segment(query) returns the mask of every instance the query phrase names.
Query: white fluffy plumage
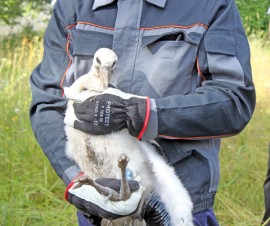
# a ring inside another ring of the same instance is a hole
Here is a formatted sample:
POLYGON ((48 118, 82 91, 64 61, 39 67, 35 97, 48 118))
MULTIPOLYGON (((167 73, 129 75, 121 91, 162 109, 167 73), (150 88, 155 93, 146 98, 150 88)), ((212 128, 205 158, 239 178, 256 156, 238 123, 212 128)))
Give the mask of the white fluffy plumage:
MULTIPOLYGON (((74 160, 83 172, 93 178, 109 177, 121 179, 121 174, 118 165, 118 158, 123 153, 130 158, 127 168, 133 173, 133 179, 138 181, 141 186, 145 188, 144 197, 149 195, 153 191, 160 196, 163 203, 170 216, 173 226, 192 226, 192 203, 188 193, 175 173, 173 168, 166 164, 165 160, 155 151, 154 146, 147 142, 139 141, 134 137, 130 136, 127 130, 125 129, 116 133, 100 136, 89 135, 73 128, 73 123, 76 118, 72 104, 74 100, 79 101, 83 101, 87 98, 93 95, 98 95, 108 87, 110 77, 113 71, 114 64, 117 60, 117 56, 112 50, 105 48, 101 48, 95 54, 90 72, 76 80, 73 85, 64 89, 65 96, 69 99, 65 120, 67 125, 65 129, 68 141, 67 142, 66 154, 70 159, 74 160)), ((126 217, 111 222, 106 220, 102 220, 102 225, 122 226, 127 225, 139 226, 145 224, 137 219, 133 219, 126 217)))

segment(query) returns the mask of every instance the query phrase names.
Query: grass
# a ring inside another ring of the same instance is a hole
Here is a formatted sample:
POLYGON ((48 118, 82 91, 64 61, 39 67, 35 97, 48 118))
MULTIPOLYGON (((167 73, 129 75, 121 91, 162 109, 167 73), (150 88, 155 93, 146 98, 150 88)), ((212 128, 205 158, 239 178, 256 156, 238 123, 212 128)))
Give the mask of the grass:
POLYGON ((75 209, 66 202, 63 197, 65 187, 62 182, 58 178, 40 149, 35 140, 32 133, 28 115, 29 105, 31 98, 28 80, 32 70, 42 58, 42 48, 41 39, 38 35, 33 37, 23 37, 11 38, 1 42, 0 53, 0 99, 1 107, 0 116, 1 120, 0 127, 0 160, 1 158, 0 171, 1 178, 0 185, 0 226, 19 225, 76 225, 75 209))
POLYGON ((264 206, 263 185, 267 171, 268 151, 268 147, 270 140, 270 101, 269 97, 270 85, 269 75, 270 67, 270 49, 269 43, 263 43, 262 40, 257 40, 251 37, 250 41, 251 49, 251 58, 254 82, 256 87, 257 99, 257 105, 253 116, 250 122, 243 132, 239 135, 234 137, 224 139, 222 145, 220 154, 221 164, 221 181, 216 200, 215 209, 221 226, 229 225, 246 226, 260 225, 262 217, 264 213, 264 206))
MULTIPOLYGON (((75 208, 71 206, 64 200, 63 195, 65 188, 63 182, 58 178, 33 137, 29 120, 28 111, 31 98, 28 80, 31 72, 41 59, 42 51, 41 35, 26 34, 0 41, 0 99, 1 107, 0 116, 1 120, 0 127, 0 173, 1 177, 0 186, 0 226, 35 225, 56 225, 71 226, 76 224, 75 208)), ((265 43, 261 40, 251 39, 252 60, 254 79, 257 89, 257 107, 251 122, 240 135, 224 139, 220 153, 221 163, 221 182, 215 205, 215 210, 221 226, 233 225, 240 226, 251 226, 260 225, 264 209, 263 184, 265 178, 267 167, 270 124, 270 101, 269 94, 270 84, 268 79, 270 68, 270 45, 265 43)))

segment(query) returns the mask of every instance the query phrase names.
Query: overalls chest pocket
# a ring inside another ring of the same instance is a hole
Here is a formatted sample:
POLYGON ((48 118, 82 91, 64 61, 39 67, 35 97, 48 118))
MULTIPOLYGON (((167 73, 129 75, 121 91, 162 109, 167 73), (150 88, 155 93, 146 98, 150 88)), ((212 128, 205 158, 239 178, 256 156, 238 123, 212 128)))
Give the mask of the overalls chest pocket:
POLYGON ((83 30, 74 30, 71 41, 70 50, 72 61, 72 63, 70 67, 67 75, 67 79, 70 85, 77 79, 81 76, 89 72, 91 68, 95 52, 100 48, 112 48, 113 39, 113 35, 105 33, 95 31, 83 30))
POLYGON ((151 85, 153 90, 155 90, 155 97, 161 97, 180 94, 187 94, 193 92, 193 76, 196 81, 196 75, 194 69, 198 48, 202 35, 194 32, 189 34, 183 30, 178 29, 176 30, 165 32, 161 30, 152 31, 143 31, 141 43, 141 48, 138 55, 136 63, 137 69, 143 71, 148 81, 151 85))

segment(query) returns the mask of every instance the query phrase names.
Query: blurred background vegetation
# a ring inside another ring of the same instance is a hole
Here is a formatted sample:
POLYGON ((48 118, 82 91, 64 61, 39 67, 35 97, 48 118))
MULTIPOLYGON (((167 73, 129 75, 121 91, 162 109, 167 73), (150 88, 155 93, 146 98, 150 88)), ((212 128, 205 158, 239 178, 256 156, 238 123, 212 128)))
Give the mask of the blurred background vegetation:
POLYGON ((43 7, 51 1, 49 0, 4 0, 0 1, 0 20, 1 20, 6 23, 10 24, 14 23, 14 20, 16 17, 23 16, 31 11, 38 11, 42 10, 43 7))
POLYGON ((269 15, 267 15, 267 11, 270 6, 270 0, 236 0, 236 3, 240 12, 241 18, 242 16, 242 21, 248 35, 260 32, 263 32, 267 30, 269 21, 269 15))
MULTIPOLYGON (((18 33, 0 38, 0 133, 0 226, 49 226, 53 225, 62 226, 77 226, 76 210, 64 200, 63 195, 65 188, 63 183, 57 176, 34 138, 29 121, 29 107, 31 100, 31 95, 28 81, 31 73, 35 66, 41 61, 43 52, 43 30, 37 32, 28 26, 18 33)), ((269 77, 270 65, 270 44, 267 34, 267 30, 269 18, 266 13, 270 4, 270 0, 236 0, 246 30, 249 38, 251 49, 251 61, 254 81, 257 92, 257 103, 254 115, 245 130, 238 136, 223 139, 220 155, 221 163, 221 180, 214 208, 221 226, 253 226, 260 225, 264 210, 263 185, 267 171, 268 149, 270 134, 270 81, 269 77)), ((8 24, 12 26, 19 22, 18 18, 34 15, 38 16, 40 11, 47 9, 50 1, 32 0, 6 0, 0 2, 0 37, 2 28, 8 24)))

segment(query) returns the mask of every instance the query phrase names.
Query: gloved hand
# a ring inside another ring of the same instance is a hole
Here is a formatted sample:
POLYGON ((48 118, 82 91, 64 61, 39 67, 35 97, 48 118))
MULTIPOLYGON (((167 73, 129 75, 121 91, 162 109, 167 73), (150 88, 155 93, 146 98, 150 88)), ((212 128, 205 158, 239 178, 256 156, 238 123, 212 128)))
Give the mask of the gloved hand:
MULTIPOLYGON (((83 185, 79 188, 75 178, 68 186, 65 193, 65 199, 72 204, 78 209, 91 219, 97 220, 97 218, 115 219, 126 216, 130 215, 136 212, 144 189, 139 185, 137 181, 131 180, 128 181, 131 193, 131 197, 125 201, 110 201, 109 197, 100 194, 95 188, 90 185, 83 185)), ((105 178, 95 180, 95 182, 103 186, 113 189, 118 192, 120 191, 120 186, 121 184, 119 179, 105 178)))
POLYGON ((82 131, 86 133, 97 135, 102 135, 107 134, 121 130, 127 128, 130 134, 131 135, 141 139, 146 129, 149 120, 150 114, 150 98, 148 97, 137 96, 121 92, 119 89, 109 88, 100 95, 94 96, 89 98, 81 103, 75 103, 73 104, 75 114, 78 119, 74 123, 74 128, 82 131))

